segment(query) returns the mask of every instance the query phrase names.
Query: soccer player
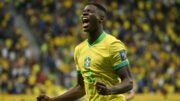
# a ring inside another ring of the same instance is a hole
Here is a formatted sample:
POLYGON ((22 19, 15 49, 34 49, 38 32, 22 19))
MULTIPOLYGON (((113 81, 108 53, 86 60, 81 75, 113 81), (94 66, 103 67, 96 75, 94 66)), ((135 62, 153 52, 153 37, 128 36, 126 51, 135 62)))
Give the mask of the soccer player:
POLYGON ((133 83, 129 65, 129 62, 126 56, 126 49, 124 45, 121 41, 110 35, 106 33, 103 29, 103 25, 106 15, 106 9, 102 6, 100 4, 92 3, 88 3, 83 10, 82 15, 82 26, 84 31, 88 33, 88 38, 77 46, 76 45, 75 51, 74 58, 77 69, 78 74, 77 79, 77 84, 76 86, 65 93, 59 96, 51 98, 45 95, 40 95, 38 98, 39 101, 73 101, 80 98, 85 95, 86 95, 88 101, 125 101, 125 97, 122 94, 127 92, 131 90, 133 86, 133 83))

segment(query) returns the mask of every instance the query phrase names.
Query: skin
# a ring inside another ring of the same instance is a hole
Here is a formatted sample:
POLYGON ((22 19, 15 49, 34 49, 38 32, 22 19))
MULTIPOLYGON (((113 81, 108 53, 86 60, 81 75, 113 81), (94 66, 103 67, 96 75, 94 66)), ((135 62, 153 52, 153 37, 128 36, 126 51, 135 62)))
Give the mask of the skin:
POLYGON ((137 91, 136 86, 135 84, 137 84, 133 82, 133 89, 131 89, 127 94, 129 95, 126 96, 126 100, 129 101, 131 100, 135 97, 136 89, 137 91))
POLYGON ((133 85, 132 78, 130 71, 129 66, 127 66, 123 67, 123 68, 116 71, 116 74, 121 78, 122 82, 109 88, 107 88, 105 84, 100 82, 96 82, 96 84, 95 84, 97 92, 102 95, 107 95, 116 94, 120 94, 125 93, 132 89, 133 85))
POLYGON ((95 7, 97 6, 91 5, 87 5, 84 9, 82 13, 82 20, 83 22, 83 18, 88 18, 89 22, 89 23, 88 27, 84 28, 83 26, 83 30, 88 33, 89 37, 88 36, 88 41, 90 44, 94 42, 100 35, 103 31, 103 26, 102 24, 104 20, 104 15, 102 11, 98 10, 99 9, 95 7))
POLYGON ((126 97, 126 100, 129 101, 134 98, 135 94, 135 91, 131 90, 126 97))
MULTIPOLYGON (((83 10, 82 14, 83 30, 88 33, 89 37, 88 38, 88 42, 91 44, 98 38, 103 31, 103 24, 105 17, 105 15, 103 11, 99 10, 96 6, 92 5, 87 5, 83 10), (88 19, 88 23, 84 23, 83 20, 84 18, 88 19)), ((127 92, 132 89, 133 85, 132 81, 132 77, 131 75, 129 66, 128 65, 122 68, 114 72, 121 78, 122 82, 109 88, 107 88, 106 84, 105 84, 101 82, 96 82, 95 85, 97 93, 101 94, 102 95, 120 94, 127 92)), ((38 101, 73 101, 80 98, 85 95, 84 83, 83 78, 81 74, 78 74, 77 86, 76 84, 76 86, 65 93, 59 96, 51 98, 43 94, 38 97, 37 96, 38 101)))
POLYGON ((85 95, 84 84, 83 78, 81 74, 78 74, 78 75, 77 79, 78 77, 77 84, 76 86, 65 93, 59 96, 51 98, 43 94, 42 94, 39 96, 37 98, 38 101, 72 101, 77 99, 80 98, 85 95))

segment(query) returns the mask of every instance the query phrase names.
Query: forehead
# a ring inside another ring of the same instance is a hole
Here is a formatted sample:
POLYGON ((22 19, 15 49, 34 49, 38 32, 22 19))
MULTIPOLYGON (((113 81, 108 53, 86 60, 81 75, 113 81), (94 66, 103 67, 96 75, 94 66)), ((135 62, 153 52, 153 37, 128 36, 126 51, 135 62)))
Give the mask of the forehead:
POLYGON ((83 10, 95 10, 93 11, 97 10, 97 7, 93 5, 86 5, 83 10))

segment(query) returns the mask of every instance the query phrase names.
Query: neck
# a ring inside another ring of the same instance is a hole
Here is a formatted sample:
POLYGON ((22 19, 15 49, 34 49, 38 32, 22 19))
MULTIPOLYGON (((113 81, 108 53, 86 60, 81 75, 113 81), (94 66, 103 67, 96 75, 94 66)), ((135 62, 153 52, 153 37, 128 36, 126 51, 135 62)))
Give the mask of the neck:
POLYGON ((89 38, 88 36, 88 41, 91 45, 95 40, 97 40, 99 36, 100 36, 103 31, 103 29, 97 29, 97 30, 90 32, 88 32, 89 38))

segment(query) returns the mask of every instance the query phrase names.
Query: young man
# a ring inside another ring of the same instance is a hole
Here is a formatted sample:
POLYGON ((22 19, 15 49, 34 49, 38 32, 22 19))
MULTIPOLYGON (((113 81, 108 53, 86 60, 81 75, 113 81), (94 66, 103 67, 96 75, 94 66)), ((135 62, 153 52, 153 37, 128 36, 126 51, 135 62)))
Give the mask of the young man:
POLYGON ((105 33, 103 30, 103 23, 106 15, 106 11, 104 7, 98 4, 94 3, 88 3, 83 10, 82 15, 82 22, 83 30, 88 33, 88 39, 79 44, 75 49, 75 53, 74 57, 78 73, 78 77, 77 84, 76 86, 65 93, 59 96, 51 98, 45 95, 41 95, 37 98, 41 101, 73 101, 80 98, 86 94, 87 98, 88 101, 125 101, 125 97, 121 94, 127 92, 132 89, 133 86, 131 74, 128 60, 126 56, 126 49, 124 45, 121 41, 110 35, 105 33))

